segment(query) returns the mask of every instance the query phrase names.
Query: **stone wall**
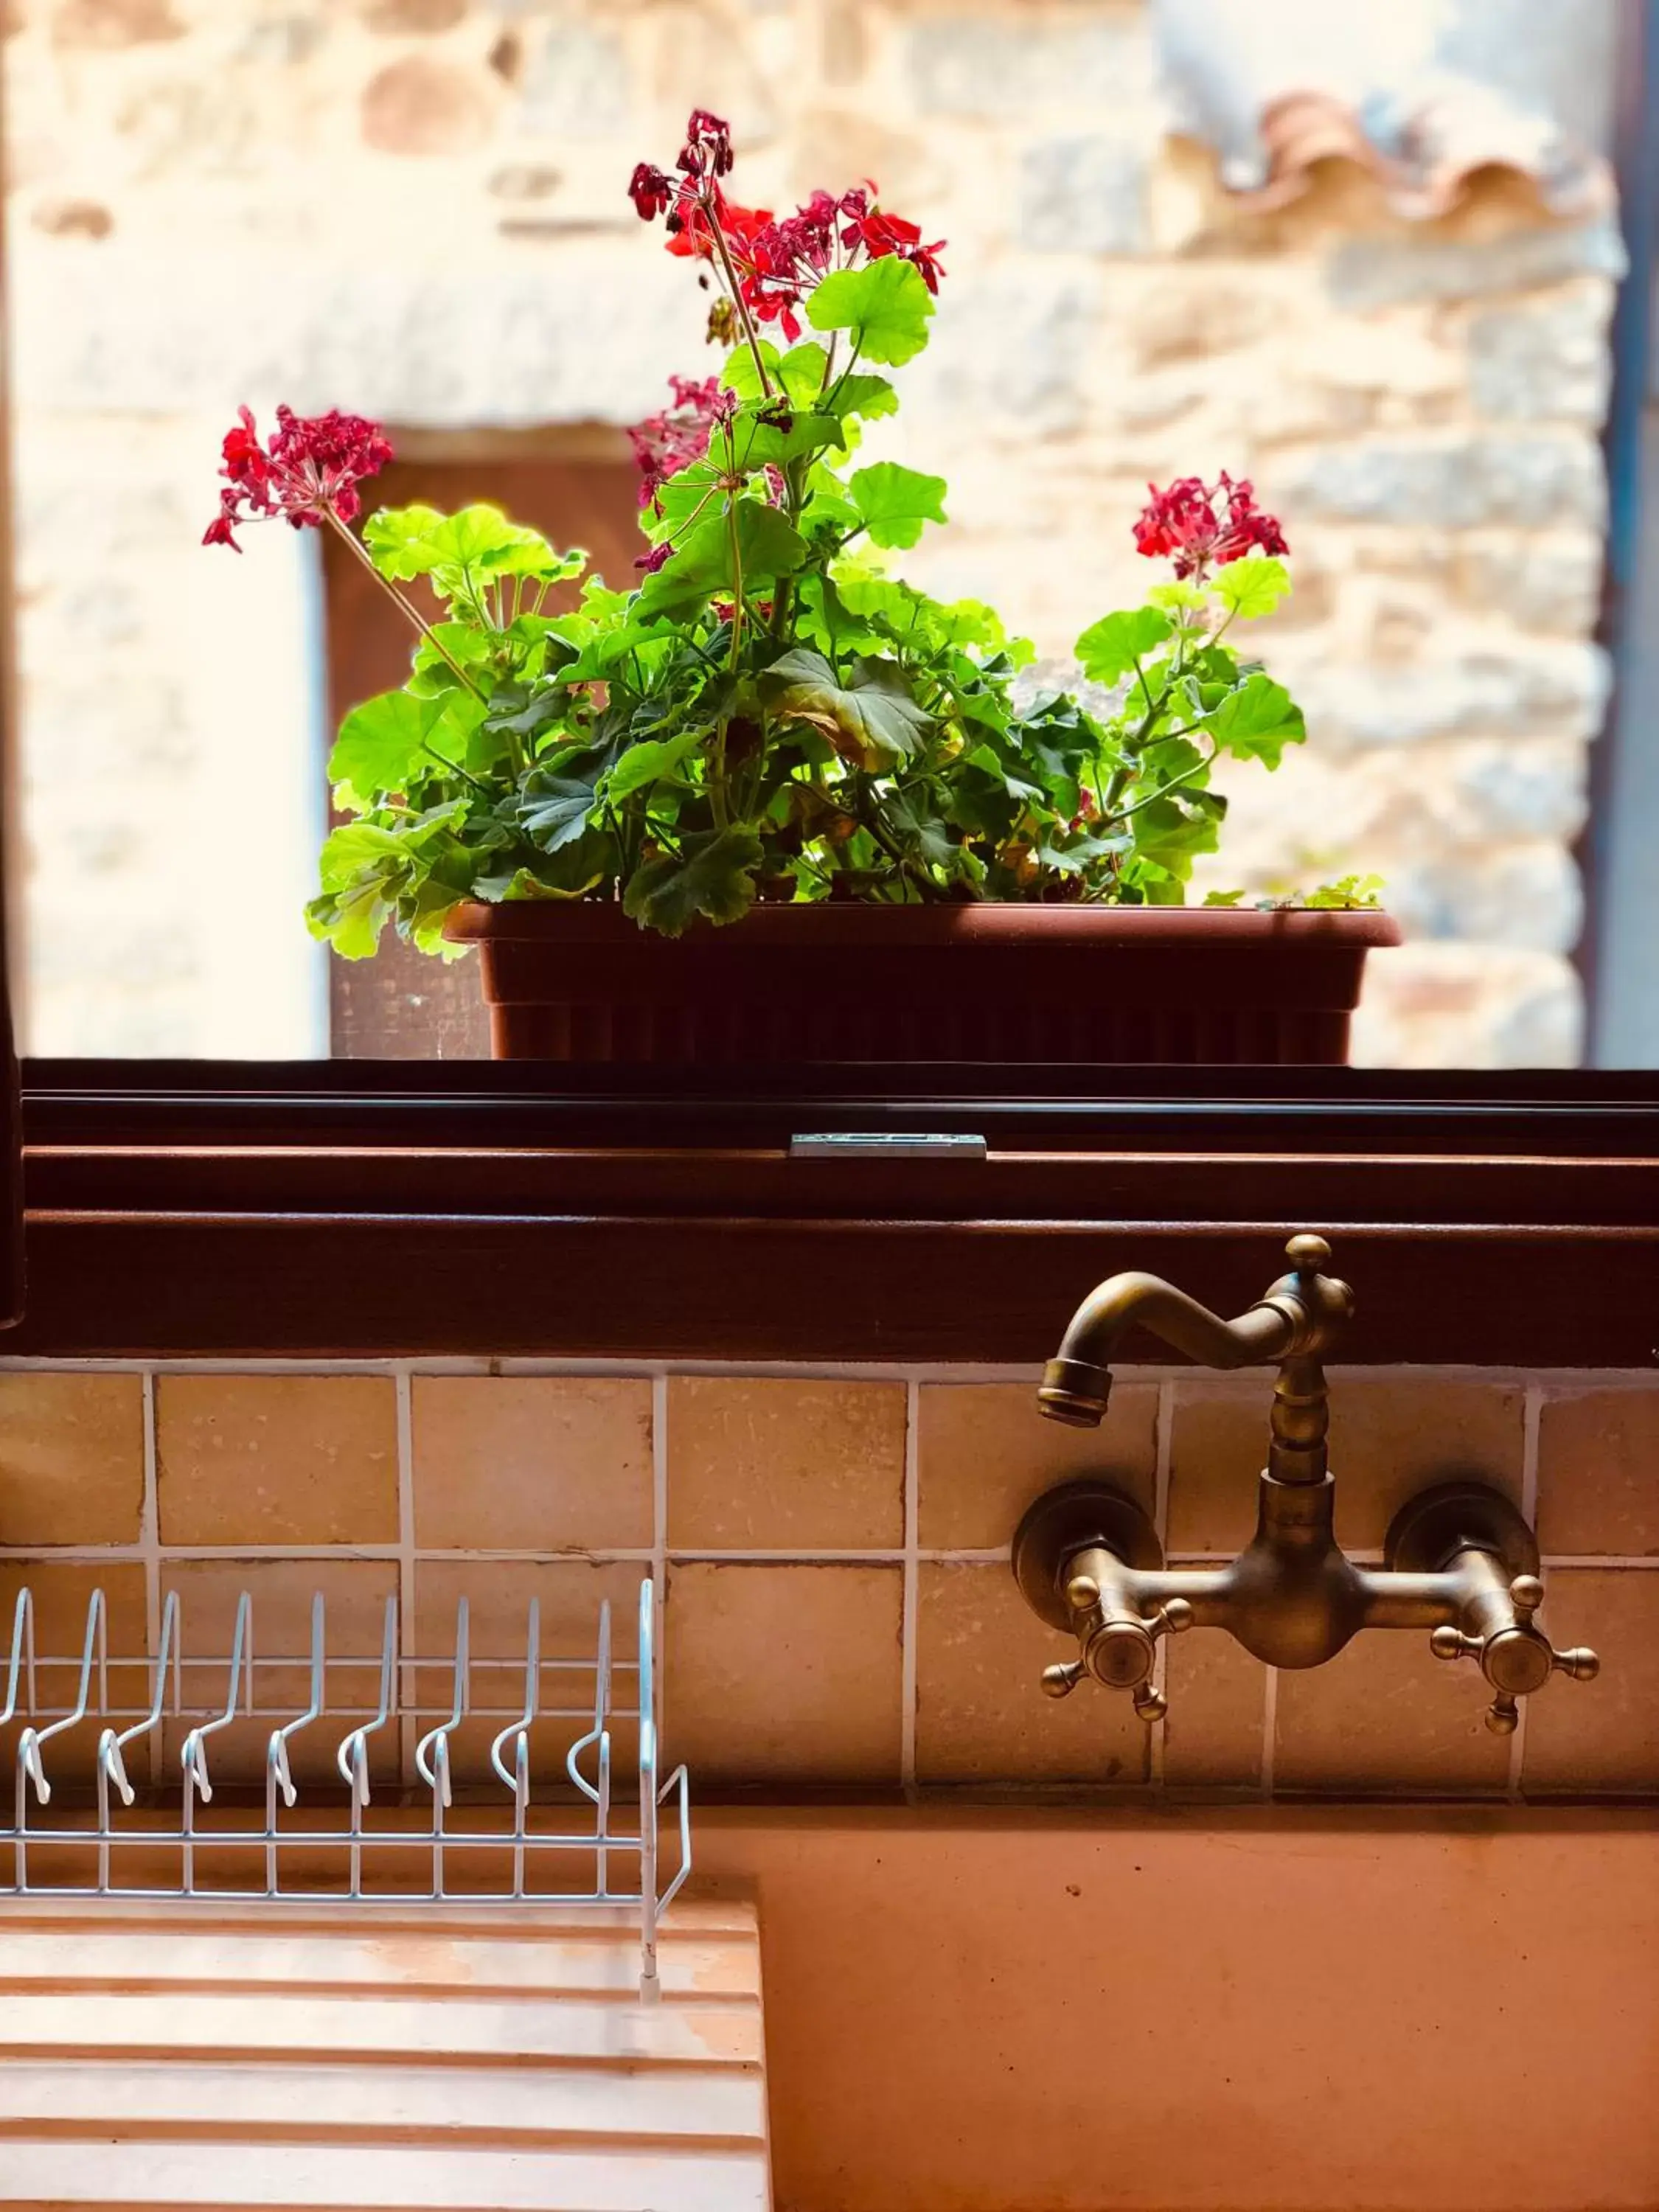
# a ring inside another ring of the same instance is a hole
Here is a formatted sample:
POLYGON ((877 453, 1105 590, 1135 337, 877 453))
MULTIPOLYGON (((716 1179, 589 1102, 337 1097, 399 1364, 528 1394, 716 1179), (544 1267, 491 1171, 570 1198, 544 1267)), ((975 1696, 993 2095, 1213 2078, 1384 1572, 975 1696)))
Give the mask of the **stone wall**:
POLYGON ((701 358, 699 296, 622 197, 633 161, 671 153, 693 100, 732 118, 747 197, 772 203, 867 174, 951 246, 942 316, 887 448, 950 475, 953 528, 907 558, 919 581, 994 599, 1057 659, 1085 623, 1146 580, 1127 533, 1147 478, 1224 468, 1253 475, 1297 555, 1298 593, 1263 646, 1308 703, 1313 741, 1276 779, 1240 773, 1227 854, 1206 880, 1278 890, 1357 867, 1382 873, 1412 942, 1377 961, 1358 1030, 1364 1058, 1413 1064, 1570 1064, 1580 1053, 1578 834, 1607 678, 1593 634, 1601 584, 1608 319, 1622 252, 1611 219, 1551 220, 1524 174, 1486 171, 1442 219, 1408 223, 1358 166, 1326 164, 1295 206, 1255 213, 1221 191, 1210 151, 1170 137, 1147 12, 1136 0, 10 0, 7 46, 29 889, 29 1040, 37 1051, 190 1053, 321 1049, 316 960, 297 919, 315 823, 314 592, 301 542, 272 532, 242 567, 199 550, 219 437, 237 402, 347 406, 428 432, 627 422, 701 358))

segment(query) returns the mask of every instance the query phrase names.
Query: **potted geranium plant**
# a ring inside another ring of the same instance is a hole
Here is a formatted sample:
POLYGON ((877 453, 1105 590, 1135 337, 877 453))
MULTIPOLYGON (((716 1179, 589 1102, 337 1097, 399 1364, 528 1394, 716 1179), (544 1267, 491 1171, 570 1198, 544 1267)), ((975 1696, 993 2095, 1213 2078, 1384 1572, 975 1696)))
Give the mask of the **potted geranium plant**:
POLYGON ((640 164, 629 192, 711 292, 710 336, 728 349, 718 375, 673 380, 672 404, 634 431, 646 544, 626 591, 493 507, 382 510, 356 532, 361 485, 391 454, 377 425, 338 412, 303 421, 284 409, 267 444, 246 412, 225 441, 217 543, 258 514, 336 531, 408 615, 416 636, 408 681, 347 714, 329 766, 343 823, 327 837, 311 927, 348 958, 373 953, 387 923, 434 954, 480 944, 497 1054, 573 1060, 951 1059, 1340 1060, 1366 948, 1397 937, 1365 885, 1347 882, 1275 908, 1182 904, 1194 857, 1214 849, 1225 805, 1209 778, 1224 754, 1275 765, 1304 725, 1287 691, 1237 650, 1238 626, 1270 611, 1290 587, 1283 532, 1243 482, 1182 480, 1155 493, 1134 528, 1140 551, 1173 567, 1137 609, 1105 615, 1076 644, 1091 704, 1021 682, 1032 650, 978 602, 940 603, 892 574, 886 562, 945 519, 945 480, 887 460, 859 465, 860 427, 898 405, 890 378, 927 343, 942 252, 861 186, 777 218, 732 199, 727 126, 699 110, 672 173, 640 164), (548 612, 549 593, 581 577, 574 611, 548 612), (419 578, 440 606, 429 621, 403 587, 419 578))

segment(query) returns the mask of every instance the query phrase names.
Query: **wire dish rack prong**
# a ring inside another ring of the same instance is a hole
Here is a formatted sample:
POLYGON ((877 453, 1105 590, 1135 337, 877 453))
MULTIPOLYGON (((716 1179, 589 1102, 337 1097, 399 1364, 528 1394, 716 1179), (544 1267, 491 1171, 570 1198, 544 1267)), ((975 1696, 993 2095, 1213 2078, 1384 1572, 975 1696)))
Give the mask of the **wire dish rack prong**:
POLYGON ((0 1703, 0 1729, 16 1731, 10 1825, 0 1821, 0 1894, 233 1899, 317 1898, 315 1873, 300 1880, 295 1862, 339 1863, 337 1888, 347 1896, 483 1906, 527 1902, 562 1910, 626 1908, 639 1917, 641 1996, 657 1996, 657 1923, 691 1871, 689 1778, 684 1765, 659 1779, 656 1717, 655 1592, 648 1577, 640 1585, 632 1657, 614 1655, 611 1601, 601 1602, 593 1647, 581 1657, 545 1652, 538 1600, 529 1601, 521 1658, 481 1658, 474 1652, 471 1601, 459 1599, 451 1648, 442 1656, 405 1650, 398 1598, 386 1597, 378 1656, 330 1650, 325 1596, 313 1596, 306 1652, 258 1653, 252 1594, 239 1594, 228 1648, 189 1656, 178 1593, 166 1595, 153 1654, 110 1653, 108 1607, 101 1588, 90 1593, 78 1652, 40 1653, 33 1595, 26 1584, 15 1596, 0 1703), (215 1766, 231 1730, 265 1723, 262 1817, 217 1809, 215 1766), (480 1794, 456 1824, 457 1735, 466 1722, 495 1720, 480 1794), (324 1793, 295 1775, 296 1744, 331 1732, 337 1825, 318 1825, 324 1793), (569 1790, 555 1802, 538 1785, 532 1738, 539 1725, 580 1723, 556 1777, 569 1790), (403 1741, 406 1722, 414 1748, 395 1798, 376 1818, 375 1747, 403 1741), (637 1797, 615 1789, 612 1727, 621 1720, 637 1724, 637 1797), (678 1833, 678 1864, 660 1887, 659 1831, 664 1808, 678 1833), (301 1671, 305 1701, 278 1702, 261 1686, 301 1671), (419 1686, 432 1675, 448 1681, 448 1698, 428 1709, 419 1686), (175 1852, 178 1880, 157 1887, 153 1873, 175 1852), (122 1861, 140 1865, 143 1882, 118 1880, 122 1861), (502 1677, 516 1689, 511 1705, 492 1702, 502 1677), (246 1881, 249 1851, 257 1853, 264 1881, 246 1881), (568 1880, 574 1859, 588 1878, 568 1880))

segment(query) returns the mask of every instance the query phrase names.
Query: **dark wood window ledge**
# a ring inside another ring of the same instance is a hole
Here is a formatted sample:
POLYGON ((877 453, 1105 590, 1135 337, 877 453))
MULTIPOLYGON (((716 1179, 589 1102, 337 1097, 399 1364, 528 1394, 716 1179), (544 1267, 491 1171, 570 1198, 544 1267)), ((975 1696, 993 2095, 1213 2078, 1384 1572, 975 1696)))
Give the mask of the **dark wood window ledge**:
POLYGON ((1659 1076, 1438 1077, 1350 1072, 1100 1070, 1097 1096, 1077 1097, 1078 1071, 830 1071, 808 1096, 769 1092, 736 1079, 669 1086, 631 1072, 598 1081, 480 1064, 179 1065, 36 1062, 25 1069, 27 1309, 6 1350, 54 1357, 459 1354, 737 1359, 1036 1361, 1049 1353, 1079 1296, 1122 1267, 1152 1268, 1229 1312, 1261 1294, 1289 1229, 1323 1231, 1359 1296, 1352 1361, 1644 1368, 1659 1359, 1659 1076), (984 1157, 791 1158, 791 1137, 834 1131, 982 1137, 984 1157))

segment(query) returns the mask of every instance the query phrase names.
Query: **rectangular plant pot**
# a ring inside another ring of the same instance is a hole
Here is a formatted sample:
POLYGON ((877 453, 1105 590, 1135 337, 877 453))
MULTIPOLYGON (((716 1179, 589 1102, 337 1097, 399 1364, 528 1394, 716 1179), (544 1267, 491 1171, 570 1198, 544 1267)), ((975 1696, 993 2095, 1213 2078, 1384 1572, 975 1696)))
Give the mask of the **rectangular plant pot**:
POLYGON ((450 920, 448 936, 478 945, 495 1058, 581 1064, 786 1066, 851 1061, 1344 1065, 1367 951, 1399 942, 1398 925, 1382 912, 1052 906, 794 904, 758 907, 737 925, 697 925, 676 940, 641 929, 614 903, 528 901, 462 906, 450 920))

